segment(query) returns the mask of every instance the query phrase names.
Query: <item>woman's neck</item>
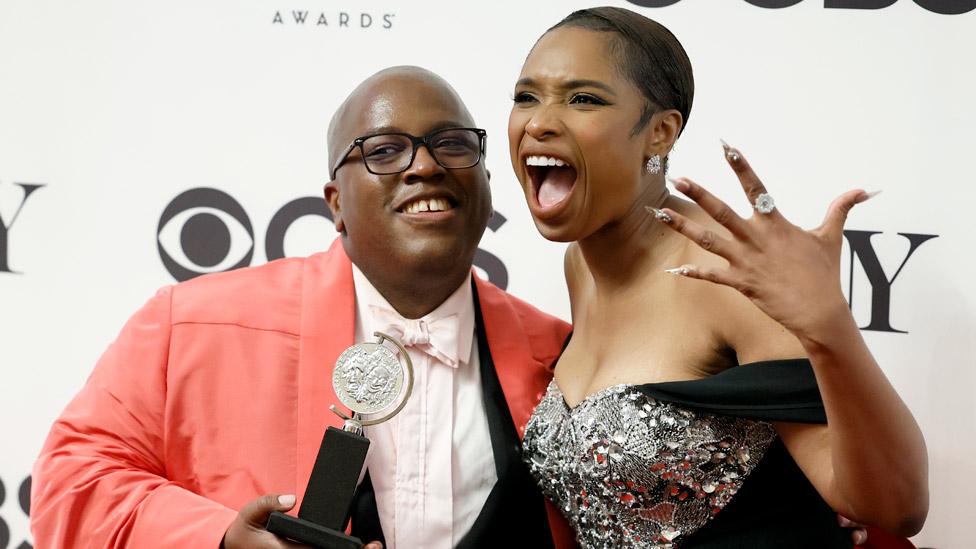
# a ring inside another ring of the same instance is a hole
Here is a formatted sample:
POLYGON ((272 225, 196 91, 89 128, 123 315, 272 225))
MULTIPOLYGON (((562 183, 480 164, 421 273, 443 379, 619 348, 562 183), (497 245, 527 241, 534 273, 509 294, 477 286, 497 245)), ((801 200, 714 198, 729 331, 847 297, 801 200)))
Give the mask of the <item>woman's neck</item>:
POLYGON ((655 219, 654 215, 646 211, 646 206, 660 208, 666 205, 670 207, 677 199, 670 196, 663 184, 658 192, 643 196, 635 202, 624 217, 603 227, 578 243, 587 267, 593 277, 598 293, 611 293, 629 288, 642 276, 649 271, 663 269, 674 265, 664 266, 681 246, 681 236, 655 219))

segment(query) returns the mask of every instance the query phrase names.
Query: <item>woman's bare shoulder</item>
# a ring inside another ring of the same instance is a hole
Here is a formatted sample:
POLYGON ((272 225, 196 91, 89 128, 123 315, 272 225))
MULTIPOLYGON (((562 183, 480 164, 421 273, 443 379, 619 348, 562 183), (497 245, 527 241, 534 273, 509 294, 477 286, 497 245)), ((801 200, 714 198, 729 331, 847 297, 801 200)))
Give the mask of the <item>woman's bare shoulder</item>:
MULTIPOLYGON (((702 280, 682 279, 687 291, 685 302, 703 312, 702 322, 713 329, 723 344, 734 351, 740 364, 763 360, 804 356, 802 347, 797 339, 784 327, 767 315, 745 295, 734 288, 702 280)), ((687 241, 682 264, 721 269, 728 268, 728 262, 723 258, 702 248, 693 242, 687 241)), ((690 217, 722 238, 728 238, 729 232, 696 205, 688 212, 690 217)))

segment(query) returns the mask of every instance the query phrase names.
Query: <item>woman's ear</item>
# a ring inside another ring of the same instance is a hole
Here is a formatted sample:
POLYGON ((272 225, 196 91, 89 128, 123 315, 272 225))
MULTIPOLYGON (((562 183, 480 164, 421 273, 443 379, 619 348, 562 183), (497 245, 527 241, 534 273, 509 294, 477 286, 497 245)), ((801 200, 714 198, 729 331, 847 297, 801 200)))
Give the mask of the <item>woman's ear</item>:
POLYGON ((344 224, 342 220, 340 197, 340 190, 337 182, 333 180, 326 183, 323 190, 324 198, 332 213, 334 224, 337 232, 344 233, 344 224))
POLYGON ((663 157, 667 157, 674 145, 683 127, 683 119, 681 113, 674 109, 666 109, 655 113, 648 124, 645 146, 645 156, 650 157, 657 154, 663 157))

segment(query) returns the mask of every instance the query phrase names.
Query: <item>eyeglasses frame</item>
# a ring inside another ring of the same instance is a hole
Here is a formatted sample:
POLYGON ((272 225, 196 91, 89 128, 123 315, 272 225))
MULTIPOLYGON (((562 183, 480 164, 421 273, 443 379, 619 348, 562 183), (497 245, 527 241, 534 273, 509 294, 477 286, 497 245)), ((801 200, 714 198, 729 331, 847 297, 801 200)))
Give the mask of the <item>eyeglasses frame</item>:
POLYGON ((348 158, 349 154, 355 149, 359 148, 363 164, 369 173, 376 175, 390 175, 400 173, 409 169, 415 160, 417 149, 422 145, 426 147, 437 164, 446 169, 465 169, 475 166, 484 158, 486 151, 486 139, 487 133, 485 129, 470 127, 449 127, 435 130, 425 135, 418 137, 405 132, 381 132, 358 137, 353 140, 330 170, 330 178, 334 181, 336 172, 348 158), (411 141, 412 149, 410 161, 402 170, 388 173, 378 173, 371 170, 366 160, 363 144, 366 140, 381 135, 398 135, 406 137, 411 141), (430 137, 439 133, 451 130, 467 130, 475 132, 479 137, 479 155, 477 160, 469 166, 459 167, 452 167, 444 166, 437 157, 429 141, 430 137))

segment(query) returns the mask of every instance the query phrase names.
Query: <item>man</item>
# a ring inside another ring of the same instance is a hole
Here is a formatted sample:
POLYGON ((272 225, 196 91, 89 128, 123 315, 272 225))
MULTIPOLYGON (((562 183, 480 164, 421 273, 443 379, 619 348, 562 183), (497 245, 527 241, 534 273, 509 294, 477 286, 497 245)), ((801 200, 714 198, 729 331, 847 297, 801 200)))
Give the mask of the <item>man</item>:
POLYGON ((351 527, 367 541, 384 538, 388 547, 485 547, 507 543, 572 546, 571 536, 535 488, 518 457, 518 434, 552 375, 548 368, 559 352, 570 327, 471 275, 473 257, 492 210, 482 137, 457 94, 440 77, 418 68, 391 68, 360 84, 336 114, 329 134, 332 178, 324 192, 340 236, 327 252, 199 278, 163 289, 132 317, 99 362, 84 388, 56 421, 34 470, 31 521, 37 547, 295 547, 262 529, 269 512, 298 509, 325 427, 342 425, 328 407, 338 403, 331 387, 331 369, 338 355, 355 341, 371 340, 373 330, 392 332, 404 342, 418 372, 414 393, 398 417, 365 431, 373 440, 351 527), (547 510, 556 529, 550 535, 547 510))

